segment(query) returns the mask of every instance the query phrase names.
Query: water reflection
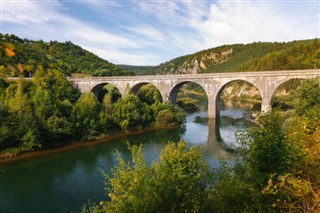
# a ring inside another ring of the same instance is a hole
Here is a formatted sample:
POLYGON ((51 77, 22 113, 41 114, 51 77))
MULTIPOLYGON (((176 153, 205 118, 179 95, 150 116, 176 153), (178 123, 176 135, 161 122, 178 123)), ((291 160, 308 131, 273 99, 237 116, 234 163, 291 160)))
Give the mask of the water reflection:
POLYGON ((208 138, 206 148, 206 152, 212 156, 213 157, 214 155, 217 160, 223 160, 221 159, 228 160, 234 160, 237 158, 236 157, 232 151, 225 146, 225 142, 221 139, 220 130, 220 126, 217 124, 219 124, 216 119, 208 119, 208 138))
MULTIPOLYGON (((226 143, 222 140, 220 140, 221 136, 220 135, 220 127, 216 121, 216 119, 208 119, 208 115, 207 112, 199 112, 188 115, 186 122, 185 131, 181 138, 185 141, 192 145, 198 145, 203 147, 205 156, 209 162, 211 166, 217 165, 215 161, 223 159, 228 160, 234 160, 235 156, 233 152, 230 152, 230 150, 226 149, 226 143)), ((229 134, 234 134, 230 132, 229 134)))
POLYGON ((221 102, 221 107, 220 117, 216 121, 216 125, 218 126, 217 135, 217 141, 222 143, 228 149, 234 149, 239 147, 235 134, 238 131, 246 129, 256 125, 253 120, 251 116, 251 110, 256 108, 257 103, 252 102, 230 101, 221 102))
POLYGON ((222 159, 232 161, 237 158, 235 151, 239 146, 235 134, 238 131, 243 130, 247 128, 255 125, 251 117, 251 114, 249 110, 255 104, 249 103, 242 105, 238 102, 235 106, 231 102, 222 105, 221 108, 220 117, 215 119, 208 119, 207 112, 199 112, 191 114, 187 117, 186 125, 184 134, 181 135, 182 139, 193 145, 198 145, 203 146, 204 150, 204 154, 210 165, 213 166, 217 165, 216 161, 222 159))
POLYGON ((246 101, 242 100, 226 99, 222 99, 224 100, 220 100, 220 106, 222 111, 224 111, 226 109, 242 109, 247 110, 249 111, 254 109, 257 108, 256 110, 260 110, 261 108, 261 101, 246 101))

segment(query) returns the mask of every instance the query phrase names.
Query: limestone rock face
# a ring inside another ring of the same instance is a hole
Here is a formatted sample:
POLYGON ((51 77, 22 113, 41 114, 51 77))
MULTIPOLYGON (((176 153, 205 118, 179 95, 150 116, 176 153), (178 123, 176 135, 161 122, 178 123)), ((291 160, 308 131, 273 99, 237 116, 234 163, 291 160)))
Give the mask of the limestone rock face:
POLYGON ((207 69, 213 65, 217 64, 221 64, 227 61, 232 54, 234 49, 230 48, 232 49, 223 50, 219 52, 210 52, 201 54, 201 53, 194 55, 190 58, 190 57, 181 58, 182 62, 181 65, 176 64, 173 62, 167 62, 167 66, 164 68, 157 71, 160 74, 164 73, 165 74, 196 74, 206 72, 207 69))
POLYGON ((258 99, 256 100, 260 99, 260 94, 256 87, 246 82, 240 81, 235 81, 237 82, 232 82, 227 85, 226 86, 222 92, 221 95, 222 98, 241 98, 258 99))

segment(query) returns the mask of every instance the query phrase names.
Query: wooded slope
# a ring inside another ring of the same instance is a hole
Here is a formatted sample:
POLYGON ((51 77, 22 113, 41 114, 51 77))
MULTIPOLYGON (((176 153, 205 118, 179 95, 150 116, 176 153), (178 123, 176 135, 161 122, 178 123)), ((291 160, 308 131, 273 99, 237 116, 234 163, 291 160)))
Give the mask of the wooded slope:
POLYGON ((75 73, 80 73, 88 75, 97 76, 129 75, 133 75, 133 72, 124 70, 116 65, 111 63, 106 60, 100 58, 92 53, 69 41, 64 42, 52 41, 48 42, 31 40, 27 39, 22 39, 14 35, 2 34, 0 32, 0 46, 3 50, 6 45, 8 51, 12 50, 11 54, 15 54, 14 57, 5 57, 0 54, 0 62, 1 70, 11 76, 17 76, 19 72, 23 71, 25 75, 29 75, 33 73, 38 69, 42 69, 47 70, 47 68, 56 69, 68 75, 75 73))
POLYGON ((176 58, 160 65, 153 70, 153 74, 172 74, 195 73, 228 72, 260 71, 265 70, 287 70, 320 68, 320 39, 314 39, 310 40, 306 40, 278 43, 280 42, 258 42, 247 44, 241 44, 225 45, 205 50, 192 54, 176 58))

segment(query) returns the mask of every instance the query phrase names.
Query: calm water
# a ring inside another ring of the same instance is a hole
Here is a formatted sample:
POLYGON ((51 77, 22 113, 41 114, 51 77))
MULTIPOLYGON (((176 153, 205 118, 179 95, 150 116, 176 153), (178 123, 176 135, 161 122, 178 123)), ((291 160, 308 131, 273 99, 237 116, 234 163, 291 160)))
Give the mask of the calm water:
POLYGON ((237 157, 229 150, 237 146, 234 135, 235 131, 253 125, 250 119, 250 113, 245 109, 249 106, 239 104, 234 109, 235 103, 225 103, 221 112, 221 118, 216 126, 215 120, 210 120, 204 119, 200 122, 195 122, 196 117, 205 118, 208 114, 205 112, 195 113, 188 116, 186 122, 182 128, 167 130, 160 130, 122 138, 115 141, 85 147, 81 147, 70 151, 34 157, 0 164, 0 213, 23 212, 27 213, 48 212, 79 212, 82 205, 90 201, 97 203, 101 200, 106 200, 106 195, 104 189, 104 181, 101 171, 109 172, 115 163, 114 150, 117 149, 127 159, 130 155, 126 145, 127 140, 131 144, 143 144, 143 152, 148 162, 158 158, 161 148, 169 141, 177 142, 181 138, 190 144, 202 146, 205 158, 212 167, 218 166, 218 159, 234 160, 237 157))

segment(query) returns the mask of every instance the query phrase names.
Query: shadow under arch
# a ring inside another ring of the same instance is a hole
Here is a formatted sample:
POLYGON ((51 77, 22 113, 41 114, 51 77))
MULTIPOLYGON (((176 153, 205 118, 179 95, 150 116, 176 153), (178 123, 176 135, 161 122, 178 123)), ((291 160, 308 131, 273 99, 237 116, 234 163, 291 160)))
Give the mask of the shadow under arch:
POLYGON ((104 90, 104 87, 108 85, 109 85, 113 88, 115 88, 119 93, 121 97, 122 95, 120 91, 115 85, 108 83, 101 83, 96 85, 91 89, 91 91, 97 98, 100 103, 102 103, 104 96, 109 92, 106 90, 104 90))

